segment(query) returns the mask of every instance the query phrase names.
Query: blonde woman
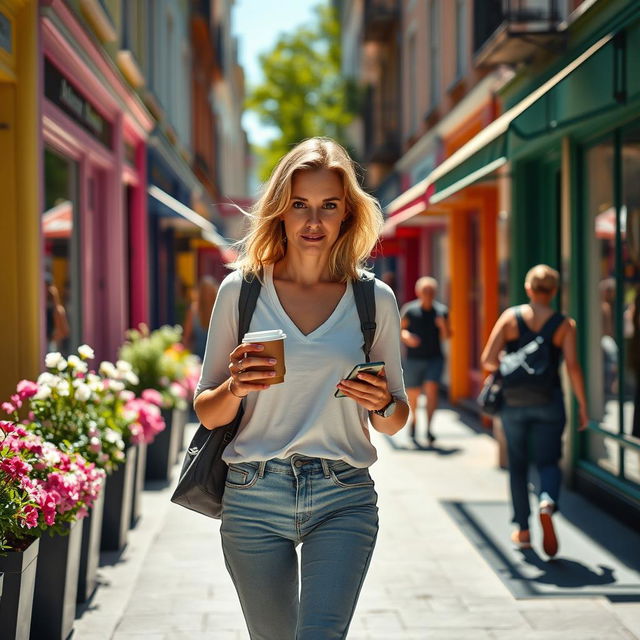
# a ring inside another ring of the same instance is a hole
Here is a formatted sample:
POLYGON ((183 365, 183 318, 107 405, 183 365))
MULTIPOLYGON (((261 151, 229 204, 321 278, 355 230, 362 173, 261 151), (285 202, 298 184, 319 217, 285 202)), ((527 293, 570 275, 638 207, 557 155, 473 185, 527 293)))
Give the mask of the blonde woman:
POLYGON ((408 411, 400 361, 400 321, 395 298, 390 288, 376 279, 375 290, 377 328, 370 359, 387 363, 381 376, 363 374, 354 382, 343 379, 356 363, 363 362, 363 340, 351 282, 359 277, 381 229, 382 217, 377 201, 360 189, 352 162, 345 150, 330 138, 312 138, 301 143, 280 160, 251 214, 251 225, 234 272, 222 282, 213 311, 202 374, 194 407, 202 423, 212 430, 232 420, 242 401, 245 411, 237 435, 223 454, 229 470, 223 504, 221 535, 226 565, 235 584, 252 640, 345 639, 378 533, 377 496, 368 469, 377 457, 369 436, 369 422, 378 431, 393 435, 406 423, 408 411), (258 274, 263 284, 249 330, 283 329, 286 334, 285 347, 286 374, 284 383, 270 386, 256 382, 266 375, 254 367, 275 367, 275 361, 261 356, 258 345, 237 344, 237 303, 243 274, 258 274), (338 388, 348 397, 333 396, 338 388), (296 549, 300 545, 300 575, 296 549))

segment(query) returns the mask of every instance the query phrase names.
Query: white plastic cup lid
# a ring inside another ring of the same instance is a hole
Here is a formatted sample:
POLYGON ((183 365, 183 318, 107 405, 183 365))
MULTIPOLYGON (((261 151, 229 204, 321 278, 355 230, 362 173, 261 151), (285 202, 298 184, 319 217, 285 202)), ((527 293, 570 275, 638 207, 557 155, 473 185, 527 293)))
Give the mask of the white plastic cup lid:
POLYGON ((285 339, 287 335, 282 330, 278 329, 245 333, 242 343, 254 343, 267 342, 285 339))

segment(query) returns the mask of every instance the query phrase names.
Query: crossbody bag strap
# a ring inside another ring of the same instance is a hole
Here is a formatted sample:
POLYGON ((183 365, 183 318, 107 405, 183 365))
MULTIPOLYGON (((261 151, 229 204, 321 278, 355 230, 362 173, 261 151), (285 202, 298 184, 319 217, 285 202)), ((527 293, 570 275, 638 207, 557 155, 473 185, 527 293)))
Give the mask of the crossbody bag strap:
POLYGON ((364 341, 363 348, 366 362, 370 362, 370 352, 375 337, 376 327, 375 278, 364 276, 361 279, 352 281, 353 287, 354 295, 364 341))
POLYGON ((242 280, 241 289, 238 304, 239 315, 238 328, 238 344, 240 344, 245 334, 248 332, 251 321, 261 289, 261 282, 259 277, 255 274, 247 274, 242 280))

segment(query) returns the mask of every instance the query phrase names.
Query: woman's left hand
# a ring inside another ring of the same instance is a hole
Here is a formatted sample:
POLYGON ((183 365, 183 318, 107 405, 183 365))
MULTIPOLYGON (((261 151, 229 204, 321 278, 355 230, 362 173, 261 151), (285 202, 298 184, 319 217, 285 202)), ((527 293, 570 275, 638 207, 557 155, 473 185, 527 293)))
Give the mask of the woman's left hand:
POLYGON ((393 398, 388 389, 388 384, 384 369, 377 375, 362 372, 357 375, 358 380, 351 380, 343 379, 337 386, 345 395, 353 399, 360 405, 369 411, 373 411, 382 409, 387 406, 393 398))

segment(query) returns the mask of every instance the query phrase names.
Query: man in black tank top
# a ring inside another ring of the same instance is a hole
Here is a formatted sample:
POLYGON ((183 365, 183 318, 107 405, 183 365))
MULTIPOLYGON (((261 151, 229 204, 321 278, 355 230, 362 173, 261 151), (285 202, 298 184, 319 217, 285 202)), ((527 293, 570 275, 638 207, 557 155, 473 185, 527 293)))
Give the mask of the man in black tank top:
POLYGON ((538 469, 540 479, 538 513, 543 534, 543 549, 550 558, 558 552, 558 541, 551 517, 557 509, 561 482, 560 460, 562 456, 562 436, 566 421, 562 386, 558 370, 562 357, 566 363, 569 379, 578 403, 580 429, 586 428, 589 422, 583 376, 577 355, 575 322, 553 311, 550 305, 558 289, 559 273, 546 265, 537 265, 528 272, 525 281, 525 290, 530 301, 528 305, 507 309, 496 322, 481 358, 484 369, 493 372, 499 371, 503 376, 504 404, 500 412, 508 450, 510 487, 513 510, 512 521, 517 527, 512 536, 512 540, 518 549, 531 548, 529 524, 530 510, 528 487, 529 461, 531 457, 538 469), (538 360, 530 355, 538 353, 538 360))
POLYGON ((438 404, 439 387, 444 367, 444 356, 441 342, 450 337, 450 332, 447 307, 434 299, 437 292, 437 281, 430 277, 422 277, 416 283, 415 288, 417 299, 406 304, 401 311, 401 339, 406 348, 406 357, 403 363, 405 384, 412 413, 410 428, 411 438, 417 446, 415 427, 415 416, 418 398, 423 391, 427 399, 427 436, 428 446, 432 445, 435 439, 432 429, 432 419, 438 404))

